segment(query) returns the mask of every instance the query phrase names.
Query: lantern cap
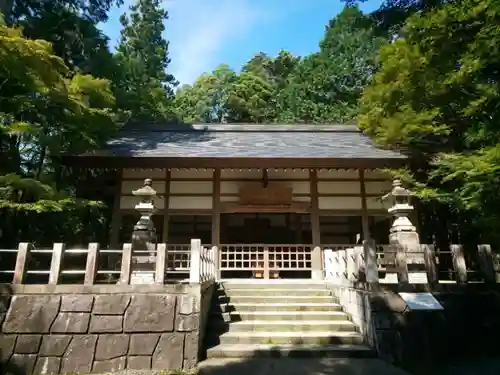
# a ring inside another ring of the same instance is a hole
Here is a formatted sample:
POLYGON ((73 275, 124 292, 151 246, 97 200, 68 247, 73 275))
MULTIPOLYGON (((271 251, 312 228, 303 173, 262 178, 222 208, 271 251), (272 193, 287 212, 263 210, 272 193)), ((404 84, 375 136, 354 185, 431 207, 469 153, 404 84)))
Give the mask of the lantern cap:
POLYGON ((148 197, 152 197, 156 196, 156 192, 157 191, 152 188, 152 179, 148 178, 144 180, 144 186, 136 190, 132 191, 133 195, 137 196, 148 197))
POLYGON ((385 200, 389 198, 390 197, 395 197, 393 198, 400 197, 409 197, 413 196, 413 192, 408 189, 404 188, 402 185, 402 181, 399 179, 394 179, 393 182, 393 189, 388 193, 381 198, 385 200))

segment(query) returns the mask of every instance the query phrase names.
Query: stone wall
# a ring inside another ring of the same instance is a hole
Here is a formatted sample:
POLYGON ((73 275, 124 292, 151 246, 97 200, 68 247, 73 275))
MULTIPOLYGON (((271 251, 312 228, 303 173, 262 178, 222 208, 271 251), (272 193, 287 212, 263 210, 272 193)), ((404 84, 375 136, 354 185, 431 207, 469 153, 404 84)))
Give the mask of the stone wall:
POLYGON ((451 362, 457 358, 470 359, 491 355, 498 356, 500 352, 500 296, 498 289, 472 288, 455 286, 452 291, 441 291, 433 293, 444 309, 439 311, 410 311, 400 296, 395 292, 387 288, 380 288, 371 292, 344 288, 344 292, 338 292, 347 312, 353 316, 353 321, 359 325, 368 343, 375 349, 380 357, 391 363, 399 365, 413 371, 422 371, 427 374, 435 365, 451 362))
POLYGON ((14 287, 7 292, 3 292, 0 307, 1 332, 0 337, 0 360, 3 366, 2 373, 27 374, 41 374, 79 372, 83 373, 116 371, 124 369, 189 369, 196 365, 202 345, 203 322, 208 311, 204 301, 213 290, 213 285, 135 285, 90 286, 72 285, 23 285, 14 287))
POLYGON ((371 293, 365 290, 359 289, 354 287, 338 285, 331 285, 333 294, 339 298, 339 302, 347 313, 351 316, 353 323, 357 325, 364 337, 367 344, 372 347, 375 347, 375 340, 372 322, 371 299, 371 293))

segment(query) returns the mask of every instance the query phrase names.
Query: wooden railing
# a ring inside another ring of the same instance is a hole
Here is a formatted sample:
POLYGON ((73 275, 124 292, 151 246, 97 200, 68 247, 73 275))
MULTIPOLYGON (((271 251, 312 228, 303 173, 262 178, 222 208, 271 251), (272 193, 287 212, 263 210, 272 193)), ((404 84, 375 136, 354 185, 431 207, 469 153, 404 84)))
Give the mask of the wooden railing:
POLYGON ((290 271, 294 272, 301 271, 311 271, 312 267, 312 256, 313 246, 301 244, 297 245, 283 244, 224 244, 220 246, 220 272, 231 271, 251 271, 255 274, 259 274, 266 279, 272 276, 277 277, 281 271, 290 271))
POLYGON ((422 244, 417 250, 391 245, 378 245, 368 242, 361 246, 360 245, 341 248, 329 247, 324 247, 324 271, 325 279, 341 284, 348 284, 357 282, 402 283, 413 283, 410 275, 415 274, 424 274, 429 284, 457 283, 461 284, 490 282, 496 283, 500 275, 500 258, 492 253, 490 245, 477 245, 477 254, 465 253, 462 245, 450 245, 449 251, 438 250, 432 245, 422 244))
POLYGON ((85 248, 67 248, 61 243, 54 244, 52 249, 36 249, 29 243, 20 243, 17 249, 0 249, 0 283, 27 284, 82 284, 86 285, 103 284, 129 284, 134 271, 133 256, 149 255, 154 263, 155 283, 160 284, 172 281, 179 281, 179 277, 174 277, 176 273, 185 274, 184 281, 189 281, 194 283, 215 280, 217 267, 217 248, 211 248, 201 245, 200 240, 191 240, 191 245, 169 244, 158 244, 153 252, 149 251, 133 251, 131 244, 124 244, 122 249, 100 249, 98 243, 91 243, 85 248))

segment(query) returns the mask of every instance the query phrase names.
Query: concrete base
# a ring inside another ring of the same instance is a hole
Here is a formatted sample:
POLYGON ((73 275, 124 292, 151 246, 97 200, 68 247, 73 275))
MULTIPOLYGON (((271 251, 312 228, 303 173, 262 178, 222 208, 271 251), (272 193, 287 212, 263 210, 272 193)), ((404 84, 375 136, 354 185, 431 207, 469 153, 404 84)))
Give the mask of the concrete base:
POLYGON ((153 271, 134 271, 131 273, 130 284, 133 285, 155 284, 155 272, 153 271))

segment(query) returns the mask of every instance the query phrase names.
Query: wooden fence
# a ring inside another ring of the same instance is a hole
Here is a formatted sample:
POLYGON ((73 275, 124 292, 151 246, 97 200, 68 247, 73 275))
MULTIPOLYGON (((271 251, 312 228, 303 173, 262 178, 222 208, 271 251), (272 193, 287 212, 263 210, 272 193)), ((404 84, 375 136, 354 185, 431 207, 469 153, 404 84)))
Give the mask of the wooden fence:
POLYGON ((122 249, 117 250, 109 249, 101 249, 97 243, 91 243, 85 248, 68 248, 62 243, 55 243, 52 249, 38 249, 29 243, 20 243, 17 249, 0 249, 0 283, 27 284, 82 284, 86 285, 105 284, 130 284, 131 276, 134 272, 142 272, 134 270, 134 257, 148 255, 154 264, 155 284, 162 284, 175 281, 181 281, 195 283, 216 279, 218 253, 216 247, 209 247, 202 245, 200 240, 194 238, 189 245, 167 244, 157 244, 154 252, 133 250, 130 243, 124 244, 122 249))
POLYGON ((432 245, 423 244, 417 249, 412 250, 401 246, 387 245, 376 245, 370 241, 363 245, 340 249, 325 248, 323 252, 324 256, 324 267, 325 279, 341 284, 360 282, 396 283, 401 284, 414 283, 410 276, 419 273, 427 275, 427 284, 434 284, 455 283, 459 284, 480 283, 495 283, 500 282, 500 257, 492 253, 491 246, 485 244, 477 245, 477 253, 465 252, 462 245, 452 244, 448 251, 438 250, 432 245))

